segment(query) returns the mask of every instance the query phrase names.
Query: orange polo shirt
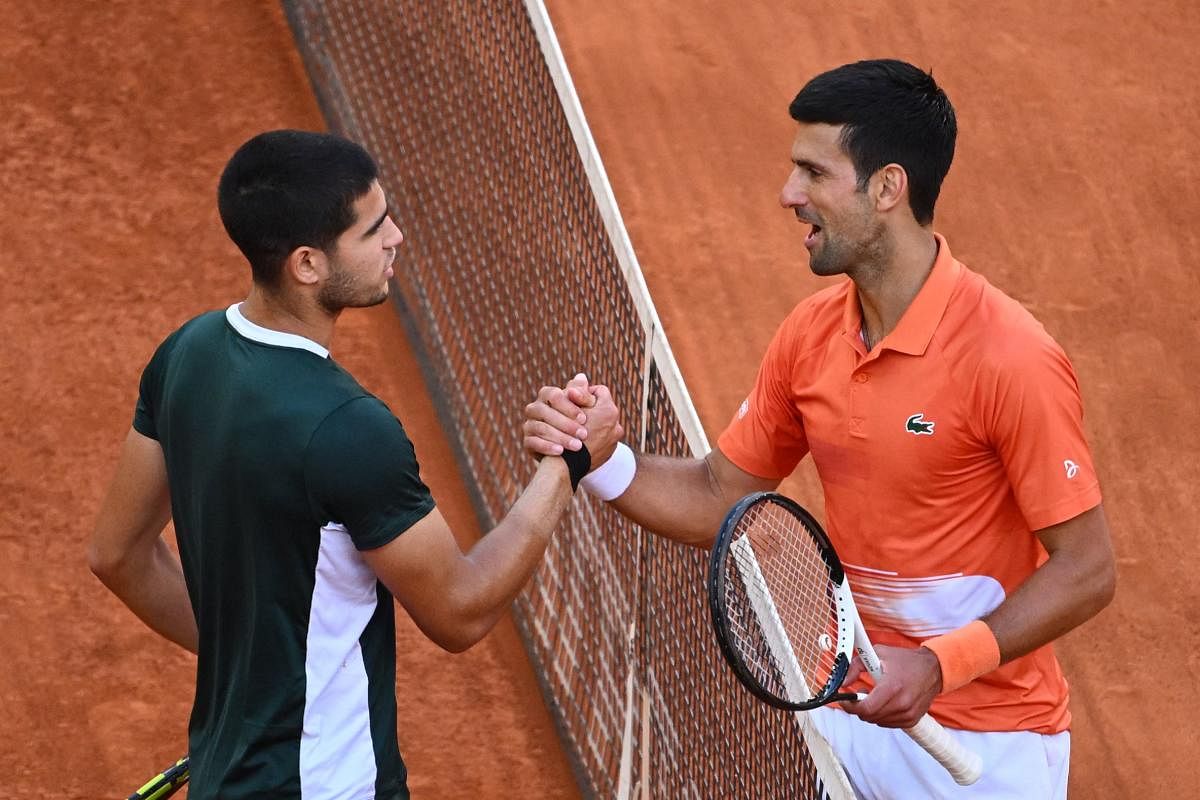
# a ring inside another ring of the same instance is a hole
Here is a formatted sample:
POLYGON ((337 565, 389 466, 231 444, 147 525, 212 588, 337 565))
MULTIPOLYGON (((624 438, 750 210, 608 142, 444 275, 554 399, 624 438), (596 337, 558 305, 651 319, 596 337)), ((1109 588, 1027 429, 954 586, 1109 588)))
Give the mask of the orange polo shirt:
MULTIPOLYGON (((1061 348, 1025 309, 954 259, 944 238, 937 234, 938 254, 930 275, 894 330, 868 355, 861 338, 862 319, 855 285, 848 280, 804 299, 781 325, 767 351, 752 391, 718 441, 721 452, 743 470, 762 477, 783 479, 811 451, 824 490, 828 533, 845 566, 867 630, 875 643, 912 646, 987 614, 1018 587, 1048 556, 1033 532, 1065 521, 1100 504, 1101 495, 1082 425, 1082 404, 1074 370, 1061 348)), ((1069 728, 1068 688, 1049 644, 935 700, 930 713, 945 725, 968 730, 1025 730, 1052 734, 1069 728)))

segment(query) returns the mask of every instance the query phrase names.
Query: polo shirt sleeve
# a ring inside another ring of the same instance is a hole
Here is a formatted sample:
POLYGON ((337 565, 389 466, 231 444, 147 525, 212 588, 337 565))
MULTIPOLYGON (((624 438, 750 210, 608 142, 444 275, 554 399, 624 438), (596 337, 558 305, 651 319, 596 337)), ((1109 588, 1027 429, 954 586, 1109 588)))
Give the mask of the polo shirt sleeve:
POLYGON ((1039 337, 1020 337, 1005 348, 1003 358, 994 358, 981 382, 988 438, 1003 462, 1016 501, 1031 530, 1039 530, 1066 521, 1100 504, 1100 487, 1083 427, 1083 406, 1076 375, 1066 353, 1044 332, 1039 337))
POLYGON ((158 381, 152 370, 156 363, 152 360, 143 372, 139 387, 139 394, 134 413, 132 427, 142 435, 156 440, 159 438, 157 432, 155 414, 157 396, 153 390, 158 381))
POLYGON ((787 477, 810 449, 798 407, 793 397, 792 383, 798 347, 798 314, 794 311, 776 333, 760 365, 754 387, 718 440, 718 448, 730 461, 744 471, 763 478, 780 479, 787 477))
POLYGON ((157 412, 161 404, 166 369, 176 342, 182 329, 174 332, 161 343, 144 369, 139 382, 139 394, 133 417, 133 428, 139 433, 154 440, 159 440, 157 412))
POLYGON ((364 396, 347 402, 331 413, 315 431, 305 454, 305 477, 310 503, 318 516, 346 527, 357 550, 377 549, 393 540, 430 512, 435 504, 429 491, 420 478, 415 451, 399 420, 376 397, 364 396))

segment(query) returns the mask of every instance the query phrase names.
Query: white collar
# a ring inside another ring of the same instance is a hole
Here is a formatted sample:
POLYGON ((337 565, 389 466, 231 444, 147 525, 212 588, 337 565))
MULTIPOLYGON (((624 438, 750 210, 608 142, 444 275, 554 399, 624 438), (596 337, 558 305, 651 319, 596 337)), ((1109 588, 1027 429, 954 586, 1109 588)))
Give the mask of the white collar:
POLYGON ((329 352, 325 347, 307 338, 294 334, 277 331, 257 325, 244 317, 240 310, 241 303, 235 303, 228 307, 225 314, 227 320, 237 333, 245 338, 265 344, 307 350, 323 358, 328 358, 329 352))

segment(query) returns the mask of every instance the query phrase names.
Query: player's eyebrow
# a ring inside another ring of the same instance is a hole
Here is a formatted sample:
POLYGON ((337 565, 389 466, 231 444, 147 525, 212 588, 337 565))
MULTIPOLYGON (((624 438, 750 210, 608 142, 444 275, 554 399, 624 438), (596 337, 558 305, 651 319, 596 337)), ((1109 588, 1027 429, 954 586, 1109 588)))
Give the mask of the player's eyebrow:
POLYGON ((366 231, 363 235, 365 238, 370 236, 377 231, 384 221, 391 213, 391 208, 386 208, 382 215, 366 231))
POLYGON ((825 169, 822 165, 804 158, 793 158, 792 163, 798 167, 812 169, 819 171, 825 171, 825 169))

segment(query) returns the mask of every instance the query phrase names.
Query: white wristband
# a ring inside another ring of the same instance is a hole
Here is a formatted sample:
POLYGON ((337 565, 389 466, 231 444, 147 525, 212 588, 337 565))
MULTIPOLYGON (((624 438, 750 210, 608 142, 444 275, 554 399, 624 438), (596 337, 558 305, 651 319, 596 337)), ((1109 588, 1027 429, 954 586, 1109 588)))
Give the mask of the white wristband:
POLYGON ((614 452, 606 462, 587 475, 580 481, 580 485, 590 494, 604 501, 612 500, 624 493, 634 479, 636 468, 636 461, 633 451, 623 443, 618 443, 614 452))

